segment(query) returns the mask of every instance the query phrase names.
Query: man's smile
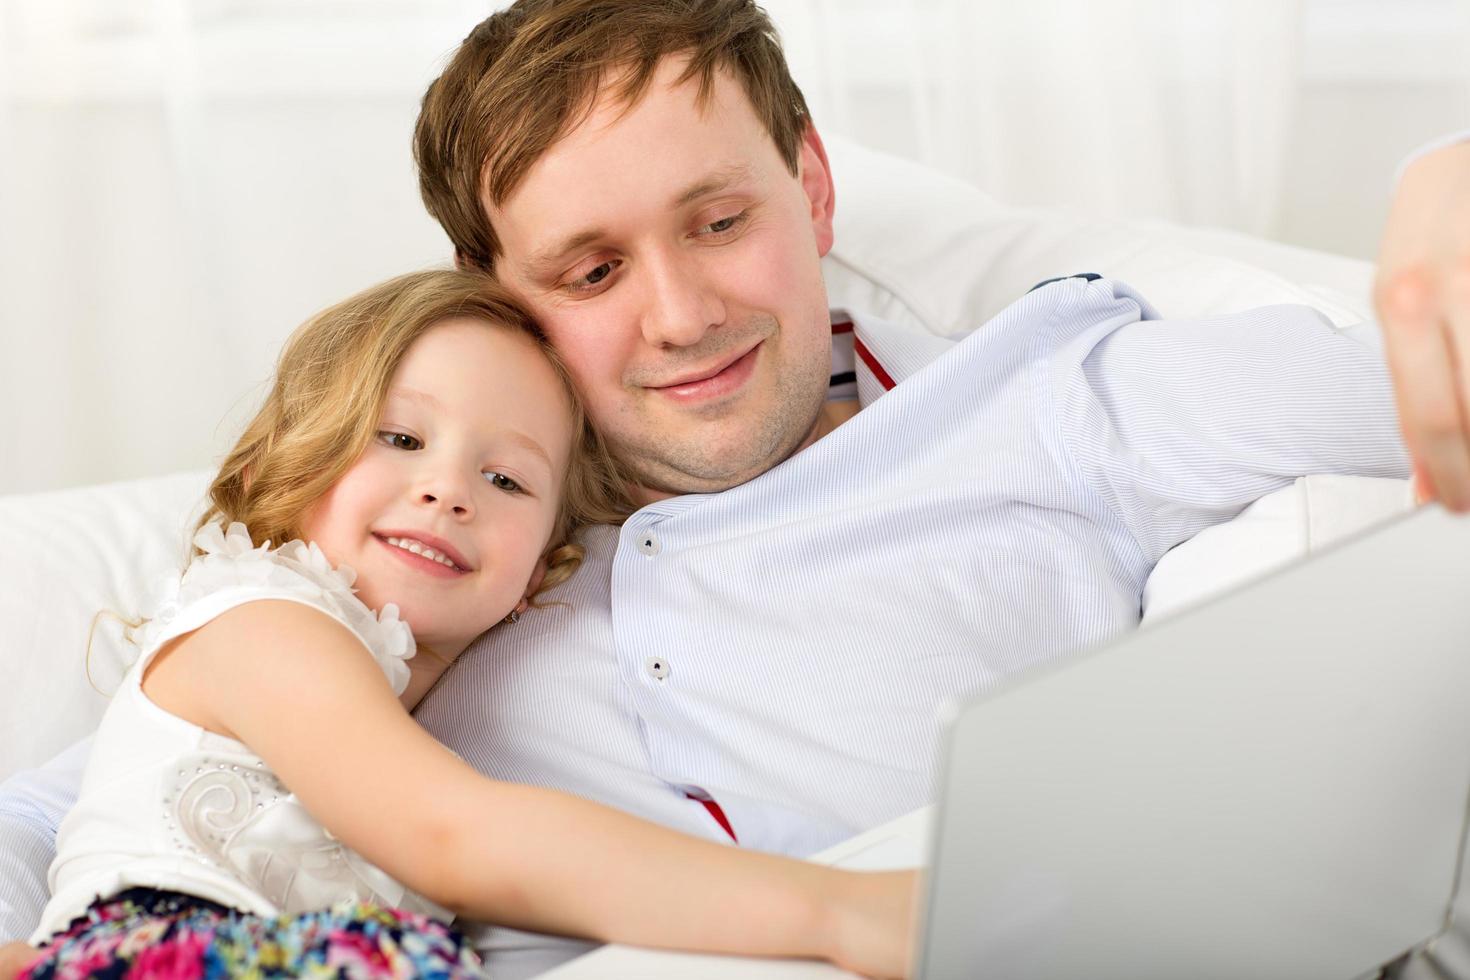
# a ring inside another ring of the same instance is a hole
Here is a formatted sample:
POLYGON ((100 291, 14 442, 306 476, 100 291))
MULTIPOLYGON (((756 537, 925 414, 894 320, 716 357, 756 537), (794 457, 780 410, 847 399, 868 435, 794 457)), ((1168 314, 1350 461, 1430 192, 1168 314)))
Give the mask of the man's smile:
POLYGON ((650 385, 644 387, 681 404, 694 404, 719 398, 733 393, 743 386, 752 374, 761 348, 764 341, 758 341, 755 345, 708 369, 701 369, 689 372, 666 385, 650 385))

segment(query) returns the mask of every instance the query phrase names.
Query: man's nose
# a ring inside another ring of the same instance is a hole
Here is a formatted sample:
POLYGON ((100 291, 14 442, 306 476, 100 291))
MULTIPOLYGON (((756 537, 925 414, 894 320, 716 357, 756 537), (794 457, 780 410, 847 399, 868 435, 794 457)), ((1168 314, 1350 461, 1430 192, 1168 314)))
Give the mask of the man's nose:
POLYGON ((725 305, 698 260, 684 250, 676 248, 649 256, 645 263, 647 306, 643 316, 642 333, 646 343, 656 347, 672 346, 687 347, 698 343, 710 329, 725 322, 725 305))

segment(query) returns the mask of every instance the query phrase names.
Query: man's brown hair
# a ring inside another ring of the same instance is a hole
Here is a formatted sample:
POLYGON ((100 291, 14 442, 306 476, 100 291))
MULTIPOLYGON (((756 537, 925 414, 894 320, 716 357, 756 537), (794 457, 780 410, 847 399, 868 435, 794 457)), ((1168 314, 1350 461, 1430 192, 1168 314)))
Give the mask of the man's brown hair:
POLYGON ((502 203, 546 150, 591 113, 603 81, 613 80, 615 96, 630 107, 644 94, 662 57, 684 55, 689 63, 678 81, 698 80, 700 104, 708 101, 717 69, 727 69, 738 80, 789 169, 795 175, 808 114, 804 98, 789 74, 774 27, 763 10, 750 0, 522 0, 478 24, 425 94, 413 139, 423 201, 453 241, 459 262, 489 271, 502 249, 482 202, 502 203))

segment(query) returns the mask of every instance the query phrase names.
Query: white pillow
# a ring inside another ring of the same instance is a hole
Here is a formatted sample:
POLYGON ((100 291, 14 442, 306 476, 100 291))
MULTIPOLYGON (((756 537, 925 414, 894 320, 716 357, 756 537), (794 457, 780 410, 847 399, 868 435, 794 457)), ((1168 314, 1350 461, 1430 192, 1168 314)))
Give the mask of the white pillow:
MULTIPOLYGON (((102 609, 130 617, 137 614, 148 590, 162 575, 182 569, 188 541, 211 474, 195 473, 37 494, 0 497, 0 623, 5 624, 6 638, 0 646, 0 718, 4 718, 4 738, 0 740, 0 779, 21 767, 38 764, 94 729, 108 701, 87 679, 87 634, 93 618, 102 609)), ((115 690, 126 662, 116 623, 99 623, 90 658, 92 679, 103 693, 115 690)))
POLYGON ((1255 502, 1232 521, 1207 529, 1163 556, 1145 586, 1143 598, 1144 624, 1151 623, 1266 574, 1412 508, 1412 494, 1407 480, 1331 475, 1313 475, 1300 478, 1292 485, 1255 502))
POLYGON ((1339 328, 1368 318, 1371 264, 1213 229, 1191 229, 1159 222, 1101 222, 1042 210, 1009 208, 978 189, 913 163, 834 138, 827 143, 836 189, 835 244, 824 265, 831 307, 863 311, 942 336, 960 336, 979 326, 1042 280, 1088 271, 1121 280, 1139 290, 1166 318, 1225 313, 1280 303, 1304 303, 1323 311, 1339 328))

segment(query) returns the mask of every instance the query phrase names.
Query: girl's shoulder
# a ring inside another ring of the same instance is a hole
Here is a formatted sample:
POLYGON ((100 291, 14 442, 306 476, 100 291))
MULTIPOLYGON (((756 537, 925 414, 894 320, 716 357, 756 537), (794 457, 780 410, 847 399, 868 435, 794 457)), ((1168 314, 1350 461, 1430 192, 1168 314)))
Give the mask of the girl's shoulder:
POLYGON ((391 603, 376 613, 359 600, 352 589, 355 573, 349 566, 335 567, 315 544, 296 540, 275 547, 269 542, 256 547, 244 524, 212 522, 200 529, 192 540, 197 552, 182 573, 163 583, 146 613, 146 622, 134 632, 133 639, 139 651, 140 667, 170 640, 196 630, 230 609, 258 600, 285 600, 315 608, 348 628, 367 648, 398 693, 407 685, 409 670, 405 662, 416 650, 411 632, 391 603))

